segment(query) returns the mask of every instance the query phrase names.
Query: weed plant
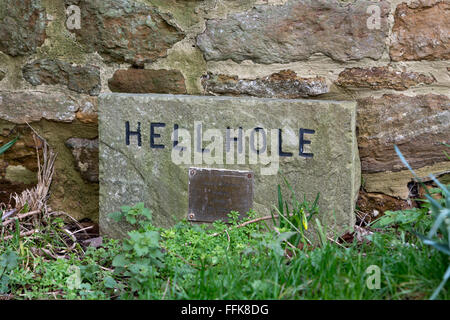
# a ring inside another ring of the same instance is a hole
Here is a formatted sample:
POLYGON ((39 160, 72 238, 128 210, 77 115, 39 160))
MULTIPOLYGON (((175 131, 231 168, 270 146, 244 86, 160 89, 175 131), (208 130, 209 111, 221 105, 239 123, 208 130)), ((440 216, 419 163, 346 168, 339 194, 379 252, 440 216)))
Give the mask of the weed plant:
MULTIPOLYGON (((18 299, 213 299, 428 299, 441 282, 448 265, 449 259, 411 233, 390 228, 370 235, 370 242, 343 244, 327 242, 319 246, 306 246, 302 249, 291 249, 285 242, 293 235, 291 231, 280 233, 273 231, 269 232, 259 223, 238 227, 243 221, 237 220, 237 213, 230 214, 232 222, 230 226, 217 221, 212 228, 183 221, 169 229, 155 228, 146 218, 148 210, 126 240, 108 240, 98 249, 88 248, 84 253, 80 248, 61 260, 33 255, 33 249, 56 240, 30 238, 17 242, 10 240, 0 246, 0 271, 3 294, 11 294, 18 299), (380 289, 369 289, 367 269, 375 264, 380 270, 380 289)), ((144 209, 142 203, 130 208, 133 216, 139 217, 144 209)), ((448 286, 443 285, 436 298, 449 299, 448 286)), ((254 218, 255 213, 250 212, 248 220, 254 218)))
POLYGON ((141 203, 131 206, 125 206, 110 216, 117 220, 125 220, 136 228, 123 240, 105 239, 101 248, 75 246, 69 250, 64 249, 64 238, 49 236, 59 234, 65 223, 61 218, 54 218, 42 227, 49 228, 24 239, 18 236, 0 242, 0 297, 19 299, 429 299, 450 299, 448 279, 449 275, 449 188, 434 180, 438 187, 429 191, 421 208, 387 213, 372 225, 374 232, 366 237, 366 241, 358 241, 356 236, 351 243, 331 241, 326 237, 326 230, 317 228, 321 241, 317 244, 309 243, 305 236, 309 221, 318 211, 317 202, 298 201, 286 180, 286 185, 291 193, 291 204, 284 201, 278 186, 279 202, 273 217, 274 227, 267 226, 264 221, 254 222, 257 213, 250 211, 247 218, 239 221, 237 212, 231 212, 229 224, 218 221, 209 226, 192 224, 185 220, 170 228, 158 228, 152 225, 152 213, 141 203), (378 269, 379 285, 374 287, 370 284, 373 268, 378 269), (55 259, 55 251, 64 253, 55 259))

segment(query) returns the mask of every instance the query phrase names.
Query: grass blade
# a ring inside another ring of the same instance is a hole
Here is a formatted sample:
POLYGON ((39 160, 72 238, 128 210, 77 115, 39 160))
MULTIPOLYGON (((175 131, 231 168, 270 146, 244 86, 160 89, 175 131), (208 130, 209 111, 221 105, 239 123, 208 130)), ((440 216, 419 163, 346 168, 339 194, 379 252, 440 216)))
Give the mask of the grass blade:
POLYGON ((449 266, 446 271, 444 275, 443 279, 440 284, 436 289, 433 294, 430 298, 430 300, 434 300, 442 289, 447 281, 450 277, 450 266, 449 266))
POLYGON ((19 136, 18 136, 12 140, 1 147, 0 148, 0 155, 7 151, 10 148, 16 143, 19 138, 19 136))

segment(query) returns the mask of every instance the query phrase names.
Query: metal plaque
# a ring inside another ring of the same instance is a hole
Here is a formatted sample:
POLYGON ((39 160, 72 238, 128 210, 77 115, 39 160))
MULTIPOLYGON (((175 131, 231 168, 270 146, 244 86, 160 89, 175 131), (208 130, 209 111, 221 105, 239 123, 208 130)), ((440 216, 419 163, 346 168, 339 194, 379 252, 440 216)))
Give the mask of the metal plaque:
POLYGON ((189 184, 188 188, 189 198, 189 205, 188 220, 202 222, 212 222, 219 220, 228 221, 228 215, 231 211, 235 211, 239 212, 241 218, 246 216, 245 214, 252 208, 253 202, 253 179, 254 175, 252 171, 245 171, 218 169, 201 168, 189 168, 189 184))

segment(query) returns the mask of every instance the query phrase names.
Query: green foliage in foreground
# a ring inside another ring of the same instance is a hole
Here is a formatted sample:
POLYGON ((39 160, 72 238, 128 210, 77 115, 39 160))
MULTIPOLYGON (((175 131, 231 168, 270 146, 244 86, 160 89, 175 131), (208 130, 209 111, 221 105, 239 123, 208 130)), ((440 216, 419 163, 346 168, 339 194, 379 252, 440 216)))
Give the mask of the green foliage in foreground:
MULTIPOLYGON (((447 256, 447 264, 448 266, 441 282, 430 299, 435 299, 450 278, 450 186, 442 185, 432 174, 430 176, 434 183, 438 186, 433 193, 437 193, 441 196, 440 200, 434 198, 432 192, 427 189, 421 180, 410 166, 399 150, 397 146, 395 146, 395 150, 403 163, 420 183, 424 186, 427 194, 425 195, 427 204, 434 221, 432 226, 427 235, 417 234, 423 243, 432 247, 447 256)), ((450 160, 449 156, 444 152, 449 160, 450 160)))
MULTIPOLYGON (((243 221, 237 221, 237 213, 232 213, 232 226, 217 221, 212 227, 192 225, 185 220, 168 230, 152 226, 150 212, 140 204, 133 207, 124 207, 120 214, 115 214, 117 219, 130 219, 138 227, 123 241, 109 240, 99 249, 89 248, 84 254, 80 248, 68 255, 66 259, 52 259, 34 255, 32 248, 43 248, 51 244, 52 239, 30 238, 5 242, 0 245, 0 284, 0 293, 10 293, 17 299, 117 299, 340 299, 428 299, 439 285, 448 266, 448 256, 425 244, 412 233, 406 230, 389 227, 385 231, 374 233, 368 243, 353 243, 345 246, 330 242, 314 247, 308 246, 301 249, 286 251, 286 240, 292 238, 292 232, 269 231, 257 222, 237 228, 243 221), (373 273, 365 271, 371 266, 378 266, 380 273, 380 289, 370 289, 367 285, 373 273)), ((439 291, 438 299, 450 299, 448 284, 439 291)), ((418 224, 429 225, 432 218, 427 214, 418 224)), ((250 219, 254 217, 254 213, 250 212, 250 219)))
POLYGON ((4 153, 16 143, 19 138, 19 136, 17 136, 17 137, 5 144, 1 146, 0 147, 0 155, 4 153))

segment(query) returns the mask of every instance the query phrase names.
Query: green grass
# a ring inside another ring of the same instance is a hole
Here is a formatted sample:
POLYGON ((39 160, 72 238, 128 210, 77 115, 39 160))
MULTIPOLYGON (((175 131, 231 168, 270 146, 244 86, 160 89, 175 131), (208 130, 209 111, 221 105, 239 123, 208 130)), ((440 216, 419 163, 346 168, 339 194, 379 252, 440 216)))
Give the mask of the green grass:
MULTIPOLYGON (((276 235, 266 233, 262 239, 240 252, 231 252, 218 260, 217 265, 199 268, 189 277, 172 282, 170 294, 165 297, 173 299, 424 299, 428 298, 439 283, 448 263, 446 257, 411 237, 407 242, 403 241, 400 235, 395 235, 394 229, 384 234, 375 234, 370 244, 363 245, 351 244, 347 249, 331 243, 309 250, 298 250, 292 259, 285 258, 281 252, 272 248, 278 244, 276 235), (365 271, 371 264, 380 267, 380 289, 369 290, 366 283, 369 275, 365 271)), ((227 236, 223 235, 220 249, 224 248, 228 241, 227 236)), ((448 290, 442 292, 440 299, 449 299, 448 290)), ((175 272, 172 279, 178 278, 175 272)))
POLYGON ((20 137, 17 137, 7 143, 1 146, 0 147, 0 155, 4 153, 16 143, 19 138, 20 137))
MULTIPOLYGON (((7 291, 17 299, 108 299, 112 298, 133 299, 335 299, 428 299, 439 284, 448 265, 448 257, 429 246, 425 245, 413 234, 402 229, 390 228, 374 233, 368 243, 351 243, 344 246, 329 242, 324 245, 296 250, 290 259, 286 255, 284 240, 290 237, 289 233, 278 234, 274 231, 267 231, 262 224, 253 224, 240 228, 231 228, 222 223, 215 223, 213 229, 202 226, 192 226, 186 220, 169 229, 154 228, 149 222, 142 225, 136 231, 143 235, 151 231, 160 233, 160 244, 163 254, 162 263, 158 266, 149 260, 148 265, 153 267, 152 276, 137 278, 137 273, 124 273, 136 261, 134 242, 128 241, 129 251, 124 250, 122 241, 107 240, 103 248, 83 250, 78 247, 64 259, 54 259, 34 255, 32 248, 45 248, 48 244, 61 246, 61 243, 51 243, 59 240, 38 237, 4 242, 0 245, 0 257, 8 249, 16 252, 18 259, 17 266, 6 274, 8 278, 7 291), (369 289, 366 283, 371 273, 365 273, 371 264, 380 268, 380 289, 369 289), (129 265, 122 270, 114 265, 114 258, 128 251, 129 265), (77 271, 80 277, 77 283, 77 271), (220 232, 218 236, 211 235, 220 232)), ((449 299, 448 283, 439 294, 438 299, 449 299)), ((235 220, 234 225, 241 223, 235 220)))

